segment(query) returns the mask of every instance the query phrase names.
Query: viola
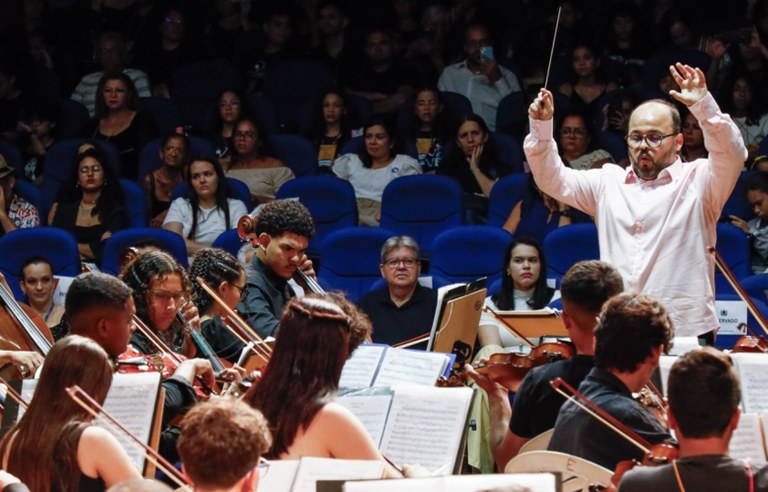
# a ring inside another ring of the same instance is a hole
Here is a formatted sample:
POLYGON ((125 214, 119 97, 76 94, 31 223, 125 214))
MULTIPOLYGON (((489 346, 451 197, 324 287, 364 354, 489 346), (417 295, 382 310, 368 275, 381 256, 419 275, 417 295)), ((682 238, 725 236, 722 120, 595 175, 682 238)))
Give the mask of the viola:
POLYGON ((153 372, 160 372, 163 379, 171 377, 177 366, 170 358, 161 354, 147 355, 140 352, 131 346, 128 346, 126 350, 117 357, 117 373, 124 373, 153 372))

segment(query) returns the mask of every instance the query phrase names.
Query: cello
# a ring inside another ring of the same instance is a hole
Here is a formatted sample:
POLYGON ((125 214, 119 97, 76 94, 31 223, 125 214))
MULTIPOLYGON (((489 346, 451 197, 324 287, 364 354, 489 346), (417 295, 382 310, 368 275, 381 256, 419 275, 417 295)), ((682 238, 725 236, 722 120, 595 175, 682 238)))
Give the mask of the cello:
MULTIPOLYGON (((0 283, 0 340, 4 341, 10 350, 35 351, 45 357, 50 350, 54 342, 50 329, 42 318, 30 308, 16 301, 13 295, 6 286, 4 277, 0 283)), ((26 370, 22 365, 18 368, 10 363, 0 368, 0 373, 11 379, 25 378, 31 376, 31 371, 26 370)))

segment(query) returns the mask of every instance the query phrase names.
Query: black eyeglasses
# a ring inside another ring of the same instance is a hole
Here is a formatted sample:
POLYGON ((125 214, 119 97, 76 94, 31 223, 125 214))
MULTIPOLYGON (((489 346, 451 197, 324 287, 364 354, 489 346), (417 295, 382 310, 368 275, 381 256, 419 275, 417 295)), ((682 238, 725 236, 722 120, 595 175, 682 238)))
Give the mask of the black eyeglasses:
POLYGON ((652 134, 645 135, 635 134, 626 135, 625 139, 629 147, 634 148, 641 146, 644 140, 648 147, 655 148, 659 147, 665 138, 676 135, 678 133, 671 133, 666 135, 652 134))
POLYGON ((241 297, 242 297, 244 292, 246 288, 246 286, 239 286, 233 283, 229 283, 229 285, 230 285, 238 290, 240 298, 241 297))

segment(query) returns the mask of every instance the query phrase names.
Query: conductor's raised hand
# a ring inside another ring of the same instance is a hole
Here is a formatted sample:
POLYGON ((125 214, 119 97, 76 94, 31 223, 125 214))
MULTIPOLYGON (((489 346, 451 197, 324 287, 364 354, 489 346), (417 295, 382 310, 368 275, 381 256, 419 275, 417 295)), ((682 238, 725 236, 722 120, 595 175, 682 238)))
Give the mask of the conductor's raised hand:
POLYGON ((670 73, 680 89, 679 91, 671 90, 669 93, 673 98, 689 107, 705 97, 708 92, 704 73, 700 69, 678 63, 670 67, 670 73))
POLYGON ((537 96, 529 107, 528 113, 531 118, 537 120, 548 120, 552 119, 554 112, 554 107, 553 96, 551 92, 543 88, 541 88, 537 96))

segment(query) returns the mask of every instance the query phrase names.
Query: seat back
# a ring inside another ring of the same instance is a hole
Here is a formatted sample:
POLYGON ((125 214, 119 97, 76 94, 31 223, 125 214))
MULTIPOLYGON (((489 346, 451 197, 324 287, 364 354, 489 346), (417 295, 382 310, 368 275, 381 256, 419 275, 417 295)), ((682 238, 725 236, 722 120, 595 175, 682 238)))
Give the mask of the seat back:
POLYGON ((379 267, 381 247, 387 239, 395 234, 391 231, 379 228, 351 227, 332 232, 323 242, 320 253, 321 260, 318 271, 318 279, 323 287, 333 290, 343 291, 352 302, 358 301, 381 276, 379 267))
POLYGON ((74 277, 81 273, 81 266, 77 240, 68 230, 45 226, 20 229, 7 233, 0 238, 0 270, 4 275, 16 299, 22 300, 24 296, 19 283, 22 275, 21 266, 27 259, 37 256, 44 257, 50 261, 54 275, 74 277))
POLYGON ((525 195, 530 185, 531 175, 526 173, 516 173, 501 178, 494 184, 489 197, 489 205, 487 226, 501 227, 506 221, 514 207, 525 195))
POLYGON ((149 113, 159 134, 164 135, 175 133, 176 129, 183 126, 183 120, 181 114, 171 99, 163 97, 144 97, 139 99, 139 105, 140 109, 149 113))
POLYGON ((504 473, 558 472, 562 474, 563 490, 587 490, 593 485, 600 485, 606 488, 610 483, 613 471, 581 458, 567 454, 551 451, 532 451, 525 453, 519 454, 507 463, 504 473))
POLYGON ((496 120, 496 131, 507 133, 513 135, 521 135, 524 128, 527 122, 527 110, 525 102, 525 94, 521 91, 513 92, 502 98, 497 109, 496 120))
POLYGON ((309 101, 317 99, 321 93, 333 87, 333 77, 327 66, 323 62, 312 60, 295 60, 281 63, 269 69, 264 84, 264 95, 273 104, 278 120, 280 130, 298 131, 299 125, 302 107, 309 101))
POLYGON ((582 260, 599 259, 600 255, 597 230, 593 223, 579 223, 557 228, 550 232, 545 238, 543 248, 547 263, 547 279, 555 279, 558 287, 563 276, 570 267, 577 262, 582 260))
POLYGON ((228 229, 220 234, 212 243, 210 247, 220 248, 228 252, 234 256, 237 257, 239 251, 244 243, 241 240, 237 229, 228 229))
POLYGON ((381 227, 392 230, 399 235, 408 235, 416 240, 425 256, 430 256, 432 241, 441 232, 462 225, 463 215, 461 186, 454 180, 445 176, 435 175, 413 175, 400 177, 391 181, 383 190, 381 209, 381 227))
MULTIPOLYGON (((749 240, 742 230, 732 224, 724 223, 717 223, 717 240, 716 247, 721 257, 736 278, 740 280, 751 276, 751 256, 749 240)), ((717 294, 736 294, 723 274, 716 268, 715 275, 715 289, 717 294)))
POLYGON ((734 215, 747 221, 754 218, 753 208, 749 203, 746 196, 747 190, 747 184, 750 179, 755 173, 753 172, 743 172, 740 175, 721 213, 721 217, 726 217, 734 215))
POLYGON ((180 235, 164 229, 152 228, 134 228, 116 232, 109 237, 105 244, 100 268, 103 272, 115 275, 120 274, 120 259, 126 249, 140 241, 148 240, 156 244, 165 251, 173 256, 179 264, 185 267, 189 265, 185 241, 180 235))
POLYGON ((430 274, 437 277, 441 277, 451 282, 466 282, 473 281, 481 277, 487 277, 486 285, 490 285, 496 280, 501 278, 504 260, 504 252, 513 240, 513 236, 504 230, 488 226, 461 226, 442 232, 433 240, 430 262, 430 274))
POLYGON ((275 196, 279 199, 296 198, 310 211, 315 225, 315 235, 310 242, 308 251, 314 255, 321 250, 325 238, 334 231, 358 225, 358 213, 354 190, 348 181, 332 176, 322 175, 297 178, 284 183, 275 196))
POLYGON ((536 451, 546 451, 552 436, 554 429, 550 429, 534 437, 521 446, 518 454, 522 454, 527 452, 536 451))
MULTIPOLYGON (((14 187, 14 192, 22 198, 29 202, 37 208, 39 214, 43 206, 43 199, 39 188, 34 184, 28 181, 20 179, 16 179, 14 187)), ((41 214, 40 218, 41 224, 45 224, 45 218, 41 214)))
POLYGON ((90 116, 88 110, 84 105, 66 98, 62 98, 58 100, 59 104, 60 116, 56 126, 55 133, 58 140, 76 138, 81 137, 86 126, 90 120, 90 116))
POLYGON ((124 206, 126 210, 129 226, 139 228, 147 226, 146 200, 144 190, 135 181, 124 179, 120 179, 120 183, 123 194, 124 206))
POLYGON ((316 149, 312 142, 306 138, 297 135, 282 134, 270 136, 270 140, 275 156, 286 164, 293 172, 296 177, 312 176, 316 174, 318 166, 317 153, 316 149))

